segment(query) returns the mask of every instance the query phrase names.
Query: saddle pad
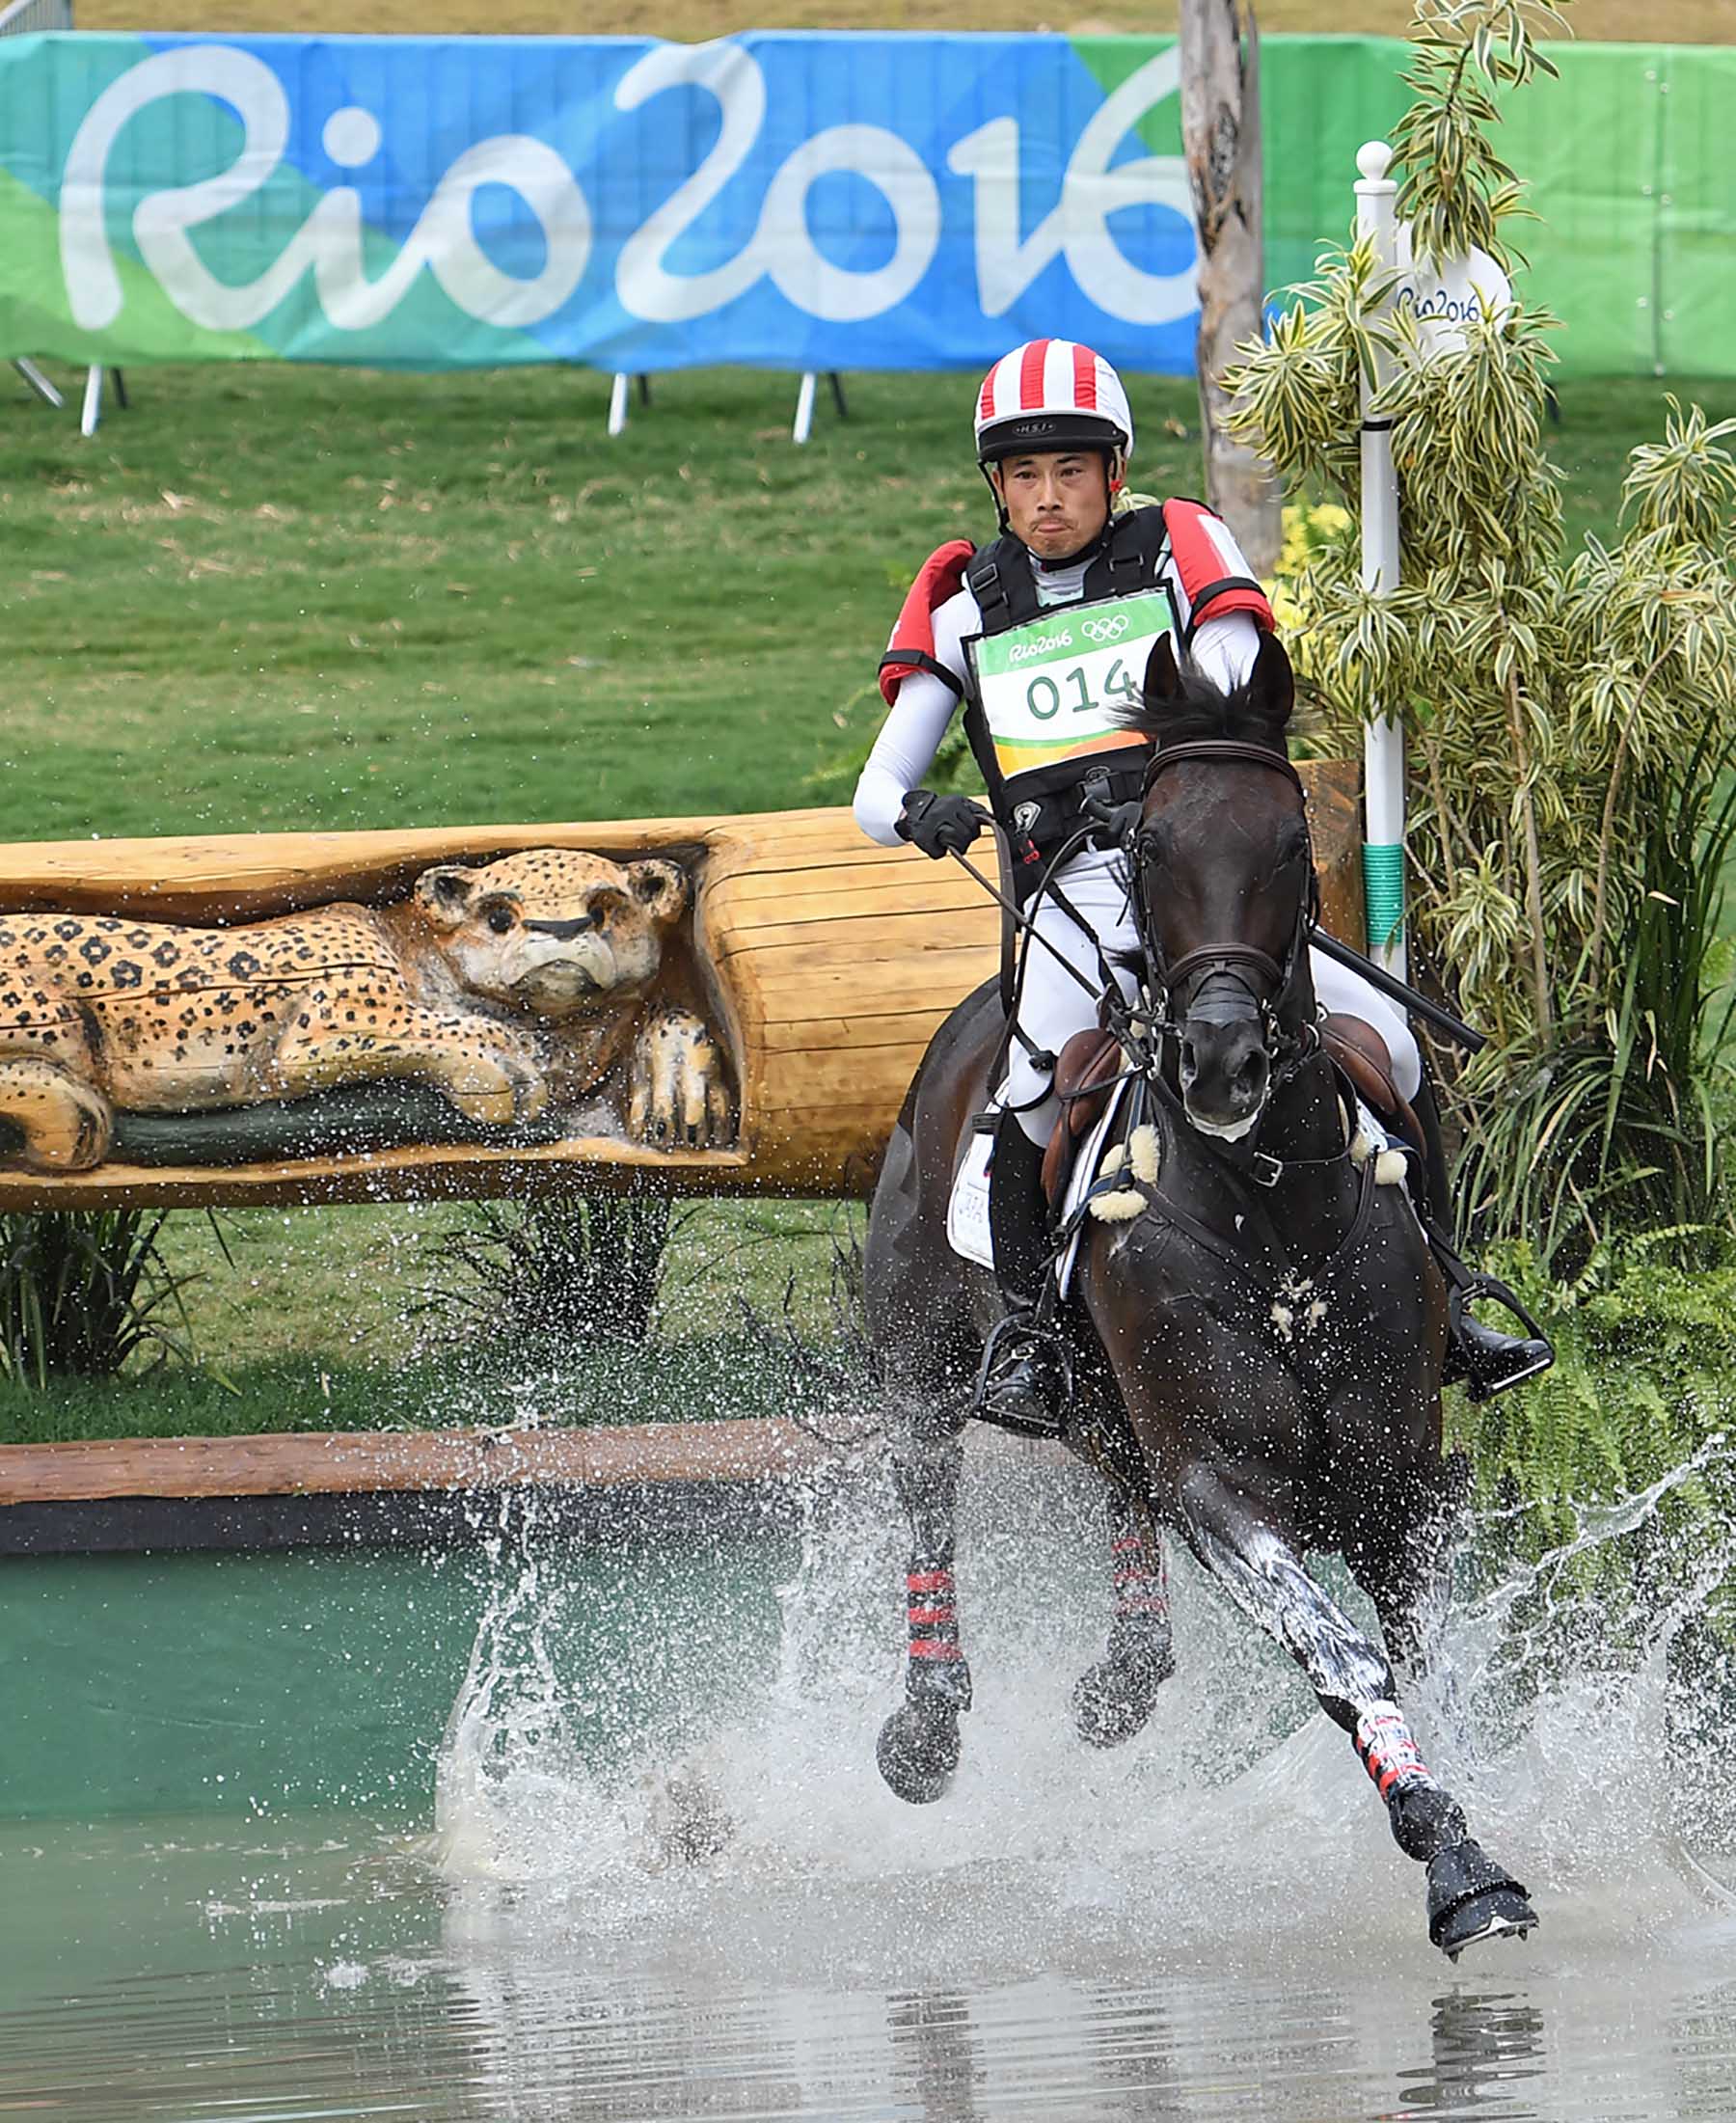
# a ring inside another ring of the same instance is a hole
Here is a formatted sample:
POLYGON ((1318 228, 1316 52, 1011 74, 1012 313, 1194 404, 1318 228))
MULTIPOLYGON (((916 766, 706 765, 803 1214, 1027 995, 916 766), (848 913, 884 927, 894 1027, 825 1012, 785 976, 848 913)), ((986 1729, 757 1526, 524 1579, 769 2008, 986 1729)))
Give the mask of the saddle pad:
MULTIPOLYGON (((971 1129, 956 1170, 948 1207, 947 1237, 954 1251, 967 1261, 992 1271, 993 1263, 989 1215, 990 1173, 994 1136, 990 1130, 971 1129)), ((1080 1141, 1062 1205, 1063 1218, 1071 1216, 1092 1183, 1128 1086, 1126 1081, 1115 1086, 1103 1112, 1080 1141)), ((1056 1264, 1057 1288, 1064 1296, 1069 1287, 1082 1234, 1076 1230, 1056 1264)), ((999 1112, 998 1099, 985 1110, 999 1112)))
MULTIPOLYGON (((947 1236, 953 1250, 962 1258, 990 1270, 993 1265, 989 1211, 990 1173, 994 1138, 993 1130, 973 1127, 966 1135, 948 1204, 947 1236)), ((995 1095, 985 1109, 985 1114, 1000 1112, 1000 1099, 995 1095)))

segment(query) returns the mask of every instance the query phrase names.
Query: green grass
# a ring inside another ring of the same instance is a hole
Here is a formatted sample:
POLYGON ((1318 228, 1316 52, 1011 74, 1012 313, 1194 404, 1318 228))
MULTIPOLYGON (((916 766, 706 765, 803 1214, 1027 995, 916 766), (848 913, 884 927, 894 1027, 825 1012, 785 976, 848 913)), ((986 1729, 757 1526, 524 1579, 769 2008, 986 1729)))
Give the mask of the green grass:
MULTIPOLYGON (((22 391, 0 396, 0 572, 8 609, 0 750, 0 840, 167 832, 581 819, 783 806, 816 800, 816 775, 865 744, 880 716, 873 667, 910 570, 940 537, 991 528, 968 448, 968 378, 853 376, 848 422, 824 409, 806 450, 787 443, 793 380, 743 371, 669 377, 618 441, 605 436, 606 380, 563 369, 428 377, 251 367, 134 372, 132 411, 112 416, 92 444, 22 391)), ((196 1215, 170 1221, 172 1264, 203 1273, 188 1296, 203 1370, 35 1400, 0 1390, 0 1438, 509 1417, 513 1395, 479 1359, 430 1357, 410 1314, 420 1246, 458 1211, 343 1209, 231 1217, 231 1269, 196 1215)), ((637 1388, 639 1412, 714 1406, 741 1359, 727 1333, 737 1292, 773 1310, 795 1271, 800 1318, 823 1322, 829 1211, 813 1206, 709 1204, 685 1224, 672 1252, 665 1334, 684 1351, 637 1388)), ((1625 450, 1660 429, 1663 385, 1574 384, 1556 438, 1572 535, 1614 522, 1625 450)), ((1140 485, 1199 491, 1197 408, 1189 382, 1137 382, 1140 485)), ((592 1365, 557 1412, 596 1416, 634 1397, 592 1365)), ((1736 413, 1736 386, 1706 391, 1709 411, 1736 413)))
MULTIPOLYGON (((806 1407, 806 1395, 789 1352, 772 1340, 738 1331, 660 1344, 654 1363, 640 1351, 603 1348, 579 1352, 556 1374, 523 1370, 475 1352, 384 1367, 297 1355, 249 1360, 219 1375, 213 1367, 172 1368, 120 1380, 54 1383, 43 1393, 0 1393, 0 1446, 108 1438, 248 1435, 274 1432, 669 1422, 780 1415, 806 1407)), ((850 1434, 862 1417, 853 1408, 830 1425, 850 1434)))
POLYGON ((453 1205, 225 1212, 220 1239, 203 1214, 173 1216, 165 1230, 165 1264, 185 1281, 182 1295, 200 1361, 110 1380, 64 1382, 40 1395, 0 1380, 0 1445, 124 1434, 146 1436, 542 1422, 670 1421, 784 1411, 804 1399, 787 1346, 787 1325, 819 1344, 835 1332, 834 1254, 861 1225, 861 1211, 834 1204, 694 1202, 677 1209, 660 1294, 656 1362, 630 1347, 581 1347, 552 1372, 485 1335, 448 1347, 422 1299, 443 1278, 438 1242, 469 1213, 453 1205))
MULTIPOLYGON (((666 0, 650 19, 634 0, 591 0, 581 19, 559 0, 506 0, 487 15, 486 30, 494 35, 647 35, 692 42, 753 28, 867 29, 933 32, 1029 30, 1037 25, 1024 0, 973 0, 966 16, 943 0, 772 0, 772 5, 741 4, 741 0, 666 0)), ((177 0, 174 10, 159 13, 130 0, 78 0, 80 28, 138 28, 224 33, 258 32, 469 35, 484 27, 473 8, 416 0, 372 0, 359 12, 346 0, 177 0)), ((1565 12, 1578 38, 1723 43, 1736 39, 1729 0, 1659 0, 1640 18, 1630 0, 1573 0, 1565 12)), ((1412 19, 1411 0, 1342 0, 1329 10, 1315 0, 1261 0, 1258 17, 1262 31, 1403 35, 1412 19)), ((1062 13, 1045 25, 1071 34, 1174 34, 1179 16, 1174 0, 1095 0, 1088 10, 1062 13)))
MULTIPOLYGON (((659 384, 656 404, 614 442, 604 435, 605 379, 559 368, 430 377, 277 367, 137 371, 132 412, 112 417, 93 443, 22 393, 0 412, 0 580, 9 585, 4 721, 0 725, 0 839, 572 819, 783 806, 810 800, 809 776, 874 724, 874 665, 910 568, 942 536, 990 528, 967 445, 969 386, 963 377, 852 377, 850 421, 823 416, 807 449, 787 444, 791 380, 746 372, 683 374, 659 384)), ((1559 442, 1574 531, 1614 520, 1624 449, 1656 429, 1663 386, 1615 382, 1572 387, 1559 442)), ((1196 403, 1187 382, 1148 380, 1135 389, 1141 485, 1188 493, 1200 487, 1196 403)), ((1736 386, 1707 392, 1717 412, 1736 411, 1736 386)))

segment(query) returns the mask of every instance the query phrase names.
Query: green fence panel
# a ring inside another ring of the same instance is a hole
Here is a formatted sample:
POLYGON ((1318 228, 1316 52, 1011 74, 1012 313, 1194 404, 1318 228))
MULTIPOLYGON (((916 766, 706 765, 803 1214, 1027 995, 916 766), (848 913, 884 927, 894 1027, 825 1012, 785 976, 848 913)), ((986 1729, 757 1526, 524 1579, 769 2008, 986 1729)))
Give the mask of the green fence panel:
MULTIPOLYGON (((1736 49, 1587 43, 1550 46, 1561 73, 1508 96, 1497 149, 1526 181, 1538 221, 1509 224, 1513 240, 1531 263, 1517 278, 1524 299, 1557 313, 1566 328, 1556 341, 1561 377, 1622 374, 1736 376, 1736 49)), ((1267 39, 1262 65, 1268 282, 1275 291, 1310 277, 1321 245, 1345 241, 1352 223, 1356 150, 1365 141, 1388 134, 1406 106, 1401 41, 1339 37, 1267 39)))
POLYGON ((1518 279, 1523 299, 1554 312, 1567 328, 1556 340, 1560 376, 1651 374, 1660 361, 1655 276, 1662 109, 1656 84, 1662 52, 1645 46, 1587 45, 1552 47, 1562 77, 1540 80, 1509 97, 1499 150, 1526 180, 1540 223, 1510 223, 1512 240, 1531 259, 1531 270, 1518 279))
POLYGON ((1262 41, 1261 80, 1265 196, 1265 248, 1268 286, 1276 291, 1312 277, 1320 249, 1347 241, 1353 223, 1357 150, 1367 141, 1388 135, 1406 105, 1408 95, 1400 80, 1406 47, 1397 40, 1336 36, 1274 37, 1262 41))
POLYGON ((1662 49, 1657 55, 1656 102, 1663 113, 1658 199, 1660 231, 1656 281, 1660 372, 1727 376, 1736 372, 1736 48, 1662 49))

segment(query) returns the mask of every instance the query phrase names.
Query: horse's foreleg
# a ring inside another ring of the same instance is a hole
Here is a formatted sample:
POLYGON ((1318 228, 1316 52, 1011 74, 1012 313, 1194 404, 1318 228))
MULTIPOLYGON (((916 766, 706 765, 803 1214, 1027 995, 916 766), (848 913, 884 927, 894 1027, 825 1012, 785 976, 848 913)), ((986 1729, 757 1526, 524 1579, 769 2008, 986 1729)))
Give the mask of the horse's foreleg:
POLYGON ((1523 1889, 1471 1838, 1462 1809, 1425 1766, 1397 1701, 1392 1670, 1378 1648, 1309 1576, 1299 1557, 1219 1482, 1197 1471, 1182 1483, 1182 1523, 1192 1550, 1242 1610, 1288 1650, 1308 1677, 1322 1707, 1351 1737, 1355 1750, 1387 1808, 1392 1831, 1401 1849, 1427 1867, 1429 1938, 1452 1959, 1470 1943, 1505 1932, 1527 1932, 1537 1920, 1523 1889))
POLYGON ((1469 1471, 1462 1455, 1454 1454, 1434 1469, 1398 1485, 1388 1515, 1370 1538, 1345 1546, 1345 1558, 1356 1580, 1374 1603, 1390 1661, 1406 1684, 1418 1681, 1429 1669, 1431 1648, 1446 1610, 1452 1548, 1468 1497, 1469 1471))
POLYGON ((1159 1533, 1148 1508, 1116 1486, 1109 1491, 1108 1517, 1110 1556, 1116 1602, 1105 1658, 1088 1670, 1075 1685, 1072 1701, 1076 1727, 1085 1741, 1101 1749, 1117 1745, 1136 1735, 1150 1719, 1161 1685, 1175 1668, 1167 1571, 1159 1533))
POLYGON ((907 1572, 907 1701, 882 1727, 877 1748, 877 1763, 890 1789, 909 1803, 928 1803, 942 1796, 960 1758, 959 1715, 971 1704, 970 1674, 961 1647, 954 1570, 956 1501, 963 1457, 960 1422, 923 1411, 899 1426, 892 1439, 892 1469, 897 1492, 911 1528, 911 1545, 907 1572))

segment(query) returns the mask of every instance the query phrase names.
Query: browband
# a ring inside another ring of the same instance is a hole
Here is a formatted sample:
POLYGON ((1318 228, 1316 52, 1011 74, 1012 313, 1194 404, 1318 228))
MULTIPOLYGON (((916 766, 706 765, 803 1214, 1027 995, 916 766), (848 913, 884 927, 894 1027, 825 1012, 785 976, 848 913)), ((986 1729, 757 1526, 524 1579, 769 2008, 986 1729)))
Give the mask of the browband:
POLYGON ((1154 752, 1146 771, 1145 785, 1148 791, 1158 775, 1168 766, 1189 760, 1249 763, 1264 767, 1283 776, 1306 801, 1306 792, 1293 765, 1285 755, 1264 747, 1230 740, 1202 739, 1160 748, 1154 752))

